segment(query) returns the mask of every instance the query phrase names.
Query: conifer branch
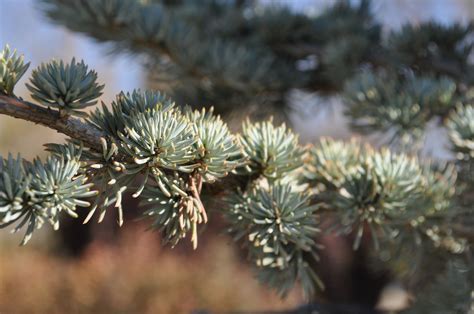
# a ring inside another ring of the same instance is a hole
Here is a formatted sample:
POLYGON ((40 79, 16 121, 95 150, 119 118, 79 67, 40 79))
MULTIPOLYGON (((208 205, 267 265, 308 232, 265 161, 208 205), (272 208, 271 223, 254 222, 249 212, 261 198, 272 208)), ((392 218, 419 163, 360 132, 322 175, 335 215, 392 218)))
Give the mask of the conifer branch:
MULTIPOLYGON (((27 228, 23 244, 47 221, 57 230, 62 214, 77 217, 78 207, 91 207, 85 223, 95 215, 102 222, 107 209, 113 206, 118 212, 119 226, 123 223, 122 199, 126 193, 138 199, 153 229, 160 230, 164 242, 174 246, 184 238, 190 239, 195 249, 198 243, 198 232, 210 215, 209 195, 227 219, 228 230, 247 252, 260 280, 285 295, 298 281, 309 298, 324 286, 318 276, 319 232, 329 232, 344 235, 353 242, 353 250, 373 248, 370 260, 380 261, 400 279, 413 271, 418 263, 413 263, 413 253, 432 264, 434 253, 445 261, 472 253, 474 214, 471 201, 474 189, 474 112, 472 91, 474 67, 472 63, 474 24, 448 26, 432 22, 406 26, 391 33, 383 33, 366 0, 353 7, 350 1, 339 1, 319 15, 296 13, 284 8, 262 8, 251 5, 251 1, 231 1, 41 0, 45 13, 57 23, 111 45, 115 50, 144 55, 151 78, 155 75, 175 98, 153 90, 119 94, 109 107, 103 104, 92 112, 82 110, 97 103, 103 88, 97 81, 97 74, 83 62, 54 61, 37 67, 27 85, 35 104, 14 96, 13 89, 28 67, 23 58, 7 47, 0 54, 0 113, 43 125, 69 136, 67 144, 46 144, 52 155, 45 161, 0 156, 0 228, 16 223, 16 230, 27 228), (285 110, 290 108, 289 94, 296 89, 327 95, 342 92, 352 129, 369 135, 380 133, 406 152, 417 148, 429 123, 436 119, 447 131, 457 160, 446 164, 423 161, 411 154, 397 153, 387 148, 377 150, 355 141, 347 143, 324 138, 312 148, 303 148, 292 130, 272 122, 244 122, 241 134, 232 134, 224 121, 211 110, 194 111, 173 103, 212 104, 218 106, 216 112, 224 113, 244 106, 285 110), (331 215, 332 227, 320 222, 331 215)), ((446 308, 466 308, 465 289, 451 289, 458 281, 456 273, 448 273, 439 285, 440 296, 452 294, 446 308)), ((421 308, 428 306, 419 298, 421 308)))
POLYGON ((16 118, 42 125, 55 130, 72 138, 81 141, 86 146, 94 150, 98 150, 101 146, 100 138, 104 136, 104 135, 101 131, 89 124, 87 124, 76 118, 69 116, 61 117, 59 111, 48 108, 45 108, 35 104, 13 96, 0 95, 0 114, 4 114, 16 118))

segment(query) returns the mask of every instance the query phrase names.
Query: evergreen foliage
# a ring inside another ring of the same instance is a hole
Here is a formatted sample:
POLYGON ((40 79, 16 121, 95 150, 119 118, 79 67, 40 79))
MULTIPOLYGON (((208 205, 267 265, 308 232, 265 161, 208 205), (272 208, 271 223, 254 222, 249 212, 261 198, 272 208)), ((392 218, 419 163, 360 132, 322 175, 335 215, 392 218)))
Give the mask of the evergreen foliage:
POLYGON ((299 278, 306 293, 308 297, 315 292, 316 284, 323 288, 322 284, 315 272, 309 265, 306 259, 311 258, 319 260, 315 251, 318 247, 315 241, 315 237, 319 231, 315 205, 311 205, 309 194, 296 191, 288 184, 280 183, 272 185, 259 182, 244 192, 239 191, 229 198, 230 210, 226 210, 226 216, 230 223, 229 232, 233 233, 235 240, 242 239, 248 251, 249 257, 255 264, 258 270, 258 278, 263 282, 277 289, 281 295, 285 295, 299 278))
POLYGON ((24 64, 24 56, 17 56, 16 51, 11 52, 9 47, 7 44, 0 53, 0 92, 6 94, 12 94, 14 86, 18 81, 24 74, 29 67, 29 63, 24 64))
POLYGON ((302 155, 303 151, 298 144, 298 138, 292 132, 287 130, 284 124, 277 128, 274 127, 271 121, 252 124, 248 120, 244 123, 240 142, 245 152, 249 157, 249 167, 251 172, 262 173, 266 178, 273 179, 279 179, 289 172, 302 165, 302 155))
POLYGON ((72 114, 79 115, 84 114, 81 110, 96 103, 96 99, 100 96, 104 85, 100 86, 96 83, 97 75, 95 71, 88 71, 88 67, 82 62, 77 64, 74 57, 70 64, 65 64, 61 61, 54 60, 48 64, 43 64, 37 69, 33 71, 32 75, 31 84, 26 85, 32 94, 32 98, 47 107, 56 107, 62 115, 68 115, 72 114))
POLYGON ((349 1, 338 1, 332 6, 314 15, 293 12, 286 7, 276 5, 264 6, 252 1, 218 1, 214 0, 198 1, 145 1, 123 0, 98 1, 92 0, 78 1, 42 0, 44 11, 55 22, 109 44, 116 51, 125 51, 146 56, 150 76, 160 82, 160 87, 166 89, 180 104, 207 103, 214 104, 218 113, 227 113, 235 107, 245 104, 258 114, 277 110, 284 114, 290 107, 288 95, 295 88, 326 95, 341 92, 348 81, 363 67, 375 72, 384 68, 390 73, 414 71, 417 78, 421 73, 423 79, 433 80, 435 84, 444 77, 471 84, 473 80, 473 66, 469 59, 473 46, 469 38, 474 30, 472 24, 447 26, 434 22, 427 22, 417 26, 407 25, 384 36, 381 26, 371 12, 370 2, 365 0, 356 5, 351 5, 349 1))
POLYGON ((448 122, 449 133, 451 140, 453 144, 453 149, 457 154, 457 158, 461 160, 468 161, 473 159, 474 147, 474 107, 471 105, 460 105, 456 111, 452 113, 448 122))
POLYGON ((418 77, 412 73, 408 73, 399 77, 386 73, 376 73, 365 71, 349 81, 345 89, 345 96, 348 106, 346 113, 350 118, 352 128, 364 134, 372 134, 376 132, 383 132, 388 133, 392 140, 411 141, 414 137, 419 139, 424 133, 426 125, 432 118, 445 116, 460 99, 456 92, 456 83, 447 77, 437 79, 426 77, 418 77))
POLYGON ((380 242, 386 242, 390 238, 395 239, 402 233, 423 233, 432 216, 449 215, 450 202, 455 192, 453 187, 456 180, 456 173, 453 167, 447 167, 441 171, 427 165, 414 158, 401 154, 395 154, 386 149, 377 152, 369 146, 354 142, 346 144, 342 142, 323 139, 320 145, 312 149, 305 171, 305 179, 314 189, 319 198, 325 202, 321 205, 335 212, 339 226, 335 229, 346 234, 355 232, 354 249, 358 248, 364 232, 369 232, 372 237, 376 251, 380 248, 380 242))
POLYGON ((454 261, 449 263, 446 270, 437 276, 435 283, 425 291, 422 292, 417 303, 411 308, 403 313, 429 314, 454 313, 471 313, 474 309, 474 303, 472 293, 472 268, 458 261, 454 261))
MULTIPOLYGON (((221 185, 219 211, 227 218, 228 230, 247 252, 260 280, 284 295, 299 281, 309 299, 325 286, 318 277, 318 256, 323 253, 317 237, 328 232, 346 236, 353 241, 354 251, 367 246, 363 241, 369 236, 374 263, 381 262, 400 278, 411 272, 426 273, 413 259, 413 253, 439 262, 435 269, 443 274, 430 283, 428 293, 420 293, 410 313, 433 313, 451 309, 472 310, 473 272, 472 265, 474 181, 474 132, 472 40, 473 24, 447 26, 431 22, 404 27, 384 37, 367 0, 354 7, 347 1, 340 1, 319 15, 297 14, 284 7, 266 7, 247 1, 184 1, 85 0, 77 1, 43 0, 43 10, 56 22, 110 44, 115 50, 147 55, 151 78, 160 78, 172 98, 153 90, 120 93, 109 106, 103 104, 90 113, 83 110, 95 104, 103 88, 85 63, 54 61, 34 70, 28 88, 39 105, 25 102, 13 95, 13 88, 29 66, 6 46, 0 56, 0 113, 15 116, 15 104, 27 104, 37 115, 46 106, 63 121, 74 121, 93 135, 93 143, 79 135, 69 138, 66 144, 46 144, 51 154, 44 163, 39 159, 29 162, 19 157, 0 158, 0 228, 17 223, 15 231, 27 227, 23 245, 46 220, 57 230, 61 212, 76 217, 77 207, 90 207, 85 223, 97 214, 100 223, 109 207, 116 207, 119 226, 123 224, 122 198, 127 194, 139 199, 143 214, 162 235, 163 241, 173 246, 186 237, 197 247, 199 230, 208 221, 211 210, 201 199, 207 193, 212 196, 212 190, 203 187, 221 185), (271 120, 256 122, 244 121, 240 132, 234 134, 219 115, 244 104, 259 110, 276 109, 284 113, 289 110, 288 95, 295 88, 330 96, 341 92, 352 129, 365 134, 382 133, 392 142, 407 144, 419 143, 429 122, 436 120, 448 133, 456 160, 446 163, 424 160, 412 152, 396 152, 396 147, 376 149, 357 141, 345 142, 324 138, 314 145, 303 147, 290 129, 271 120), (195 109, 185 104, 213 103, 216 109, 195 109), (334 223, 329 227, 322 223, 323 217, 334 223), (458 272, 457 264, 469 265, 458 272)), ((427 287, 426 282, 411 277, 410 287, 427 287)))
POLYGON ((2 173, 2 178, 0 186, 0 195, 2 199, 2 218, 0 227, 5 227, 18 221, 19 223, 13 231, 16 232, 26 225, 27 230, 21 244, 27 243, 35 230, 40 228, 44 222, 49 222, 56 231, 59 227, 60 212, 64 212, 73 217, 77 217, 76 210, 77 206, 84 207, 91 206, 85 199, 97 195, 96 191, 90 190, 92 183, 86 183, 87 178, 79 173, 80 167, 78 160, 71 159, 67 160, 53 156, 49 157, 44 163, 39 159, 35 159, 32 163, 27 162, 19 157, 15 159, 9 154, 8 159, 0 160, 0 169, 2 173))

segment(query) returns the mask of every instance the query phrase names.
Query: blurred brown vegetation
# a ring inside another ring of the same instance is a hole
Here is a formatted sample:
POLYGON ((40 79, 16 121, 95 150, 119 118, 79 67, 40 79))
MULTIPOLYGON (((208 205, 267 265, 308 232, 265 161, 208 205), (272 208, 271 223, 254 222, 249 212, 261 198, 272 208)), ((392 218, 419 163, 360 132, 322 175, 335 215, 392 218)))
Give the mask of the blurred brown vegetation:
POLYGON ((201 309, 216 311, 245 311, 286 309, 294 307, 301 303, 299 290, 294 292, 283 300, 257 282, 252 273, 245 265, 228 238, 223 236, 217 236, 205 243, 206 248, 197 252, 180 249, 168 249, 160 245, 157 233, 143 231, 143 226, 130 226, 118 235, 117 244, 109 245, 95 241, 87 249, 81 259, 76 259, 58 256, 43 249, 34 248, 10 250, 8 254, 0 254, 0 313, 18 314, 23 313, 69 313, 189 313, 194 310, 201 309))

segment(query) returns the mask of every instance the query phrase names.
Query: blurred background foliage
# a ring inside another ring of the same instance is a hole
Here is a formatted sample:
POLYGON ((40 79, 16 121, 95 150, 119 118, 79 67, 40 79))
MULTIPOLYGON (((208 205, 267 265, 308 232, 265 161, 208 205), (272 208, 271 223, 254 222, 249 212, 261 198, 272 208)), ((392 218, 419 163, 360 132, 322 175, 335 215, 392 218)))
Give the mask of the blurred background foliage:
POLYGON ((293 307, 301 302, 298 291, 295 291, 283 300, 273 293, 261 287, 253 277, 249 269, 242 267, 243 260, 223 237, 200 239, 200 253, 196 254, 190 250, 164 248, 158 240, 155 233, 144 232, 144 225, 134 226, 130 223, 112 245, 96 241, 88 247, 79 260, 57 256, 51 248, 29 246, 24 251, 15 247, 8 249, 9 254, 3 254, 7 249, 4 245, 0 259, 0 307, 3 313, 187 313, 200 309, 250 311, 264 308, 268 310, 293 307))

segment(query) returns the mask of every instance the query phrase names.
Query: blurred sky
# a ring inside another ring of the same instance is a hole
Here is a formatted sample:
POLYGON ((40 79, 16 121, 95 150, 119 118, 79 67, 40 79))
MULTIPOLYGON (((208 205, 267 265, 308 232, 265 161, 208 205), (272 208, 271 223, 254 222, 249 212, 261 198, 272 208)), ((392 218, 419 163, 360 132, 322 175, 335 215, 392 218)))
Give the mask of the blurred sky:
MULTIPOLYGON (((88 65, 99 73, 99 80, 107 83, 106 94, 104 100, 111 100, 113 96, 121 90, 129 90, 143 85, 141 68, 137 61, 127 56, 116 56, 106 55, 107 50, 104 45, 100 45, 85 36, 71 32, 60 26, 50 23, 42 14, 37 1, 33 0, 0 0, 0 10, 2 14, 0 21, 0 43, 2 47, 7 43, 25 55, 25 59, 30 60, 32 64, 24 77, 28 77, 31 70, 40 64, 53 58, 69 60, 74 56, 85 61, 88 65)), ((18 84, 19 94, 21 94, 21 88, 23 84, 18 84)))
MULTIPOLYGON (((36 0, 0 0, 0 48, 7 43, 20 52, 32 63, 25 77, 42 62, 55 58, 69 60, 74 56, 84 61, 99 73, 99 82, 107 83, 102 100, 109 103, 118 92, 145 86, 139 59, 123 55, 107 55, 106 46, 98 44, 85 36, 67 31, 64 27, 51 24, 42 14, 36 0)), ((389 29, 398 27, 407 22, 415 23, 432 18, 445 23, 465 22, 474 17, 474 0, 373 0, 373 6, 376 17, 389 29)), ((62 136, 42 127, 35 127, 35 132, 31 132, 31 123, 0 116, 0 154, 4 155, 9 151, 15 152, 21 151, 25 157, 30 158, 40 152, 42 143, 60 140, 62 136), (12 132, 20 133, 21 139, 11 136, 12 132)), ((303 140, 312 141, 315 137, 323 135, 339 137, 346 137, 350 136, 338 105, 336 101, 329 111, 319 115, 317 110, 303 115, 313 117, 309 119, 296 114, 292 118, 297 131, 301 132, 303 140)), ((303 10, 309 14, 316 14, 336 0, 261 0, 263 4, 278 5, 286 4, 297 10, 303 10)), ((320 101, 317 97, 296 92, 293 98, 296 107, 303 102, 306 104, 320 101)), ((16 93, 27 98, 28 93, 24 87, 25 78, 21 80, 16 89, 16 93)), ((435 132, 435 138, 441 137, 435 132)))

